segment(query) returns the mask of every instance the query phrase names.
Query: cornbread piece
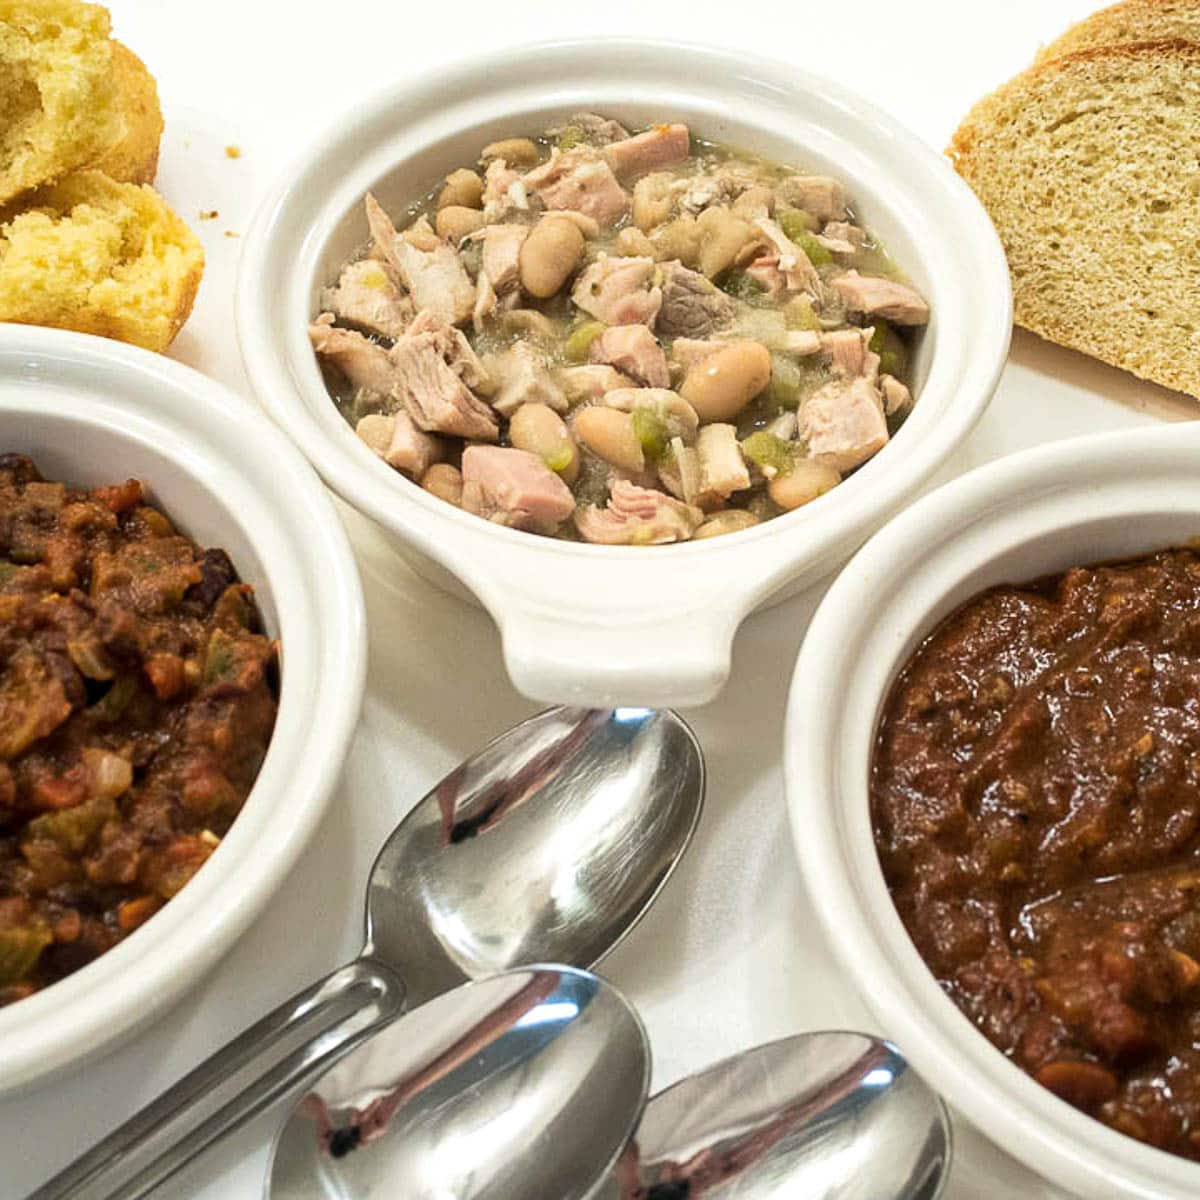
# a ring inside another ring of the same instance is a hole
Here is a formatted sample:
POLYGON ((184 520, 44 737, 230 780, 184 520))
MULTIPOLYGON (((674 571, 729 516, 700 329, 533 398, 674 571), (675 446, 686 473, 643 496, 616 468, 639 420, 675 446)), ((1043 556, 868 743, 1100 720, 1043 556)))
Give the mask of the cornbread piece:
POLYGON ((100 7, 71 0, 0 0, 0 169, 0 204, 24 191, 94 163, 121 140, 124 127, 107 12, 100 7))
POLYGON ((124 129, 123 136, 92 166, 115 180, 140 184, 152 183, 156 174, 160 142, 164 125, 155 79, 140 59, 120 42, 112 41, 112 59, 124 129))
POLYGON ((1059 38, 1042 49, 1038 56, 1038 62, 1087 49, 1103 46, 1176 39, 1200 42, 1200 2, 1196 0, 1121 0, 1121 2, 1099 11, 1078 22, 1059 38))
POLYGON ((0 320, 53 326, 111 337, 164 352, 189 315, 203 270, 204 254, 197 237, 150 187, 115 182, 96 170, 75 174, 32 195, 30 207, 0 224, 0 320))
POLYGON ((971 110, 949 147, 957 169, 985 203, 1004 244, 1013 278, 1016 322, 1040 335, 1167 386, 1200 396, 1200 171, 1200 45, 1180 40, 1093 49, 1043 62, 1010 81, 971 110))

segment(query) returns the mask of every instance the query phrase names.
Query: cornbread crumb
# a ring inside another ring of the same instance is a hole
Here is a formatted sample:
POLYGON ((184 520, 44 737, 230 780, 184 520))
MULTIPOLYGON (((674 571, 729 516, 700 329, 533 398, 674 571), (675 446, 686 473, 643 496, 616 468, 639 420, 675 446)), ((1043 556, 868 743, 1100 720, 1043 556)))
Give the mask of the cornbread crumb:
POLYGON ((85 170, 31 195, 28 207, 0 223, 0 320, 52 326, 116 338, 156 351, 165 351, 190 313, 203 270, 203 249, 193 233, 151 187, 116 182, 99 172, 85 170))
POLYGON ((225 148, 225 153, 228 158, 233 159, 237 159, 241 157, 242 153, 241 149, 236 145, 227 145, 225 148))

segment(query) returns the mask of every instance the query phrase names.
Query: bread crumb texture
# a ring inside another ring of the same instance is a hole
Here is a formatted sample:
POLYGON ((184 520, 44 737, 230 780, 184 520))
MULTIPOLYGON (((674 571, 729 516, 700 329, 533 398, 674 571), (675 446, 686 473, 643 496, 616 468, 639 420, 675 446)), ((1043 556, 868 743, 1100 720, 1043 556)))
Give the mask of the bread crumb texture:
POLYGON ((203 270, 204 256, 200 241, 152 188, 114 181, 98 171, 83 171, 33 194, 26 208, 0 223, 0 320, 53 326, 120 339, 156 351, 165 351, 190 313, 203 270))
POLYGON ((153 183, 157 170, 160 143, 164 125, 155 79, 140 58, 121 43, 112 41, 113 68, 123 126, 121 138, 91 167, 103 172, 115 180, 136 183, 153 183))
POLYGON ((1038 62, 1087 49, 1103 46, 1177 39, 1200 42, 1200 0, 1121 0, 1121 2, 1101 10, 1078 22, 1059 38, 1044 48, 1038 56, 1038 62))
POLYGON ((0 166, 0 204, 32 187, 99 160, 122 136, 123 128, 109 38, 109 16, 102 7, 68 0, 0 0, 0 166))
POLYGON ((1012 277, 1017 323, 1039 334, 1169 387, 1200 396, 1200 96, 1200 45, 1177 40, 1088 50, 1040 63, 1007 83, 972 109, 948 148, 957 168, 987 208, 1005 245, 1012 277))

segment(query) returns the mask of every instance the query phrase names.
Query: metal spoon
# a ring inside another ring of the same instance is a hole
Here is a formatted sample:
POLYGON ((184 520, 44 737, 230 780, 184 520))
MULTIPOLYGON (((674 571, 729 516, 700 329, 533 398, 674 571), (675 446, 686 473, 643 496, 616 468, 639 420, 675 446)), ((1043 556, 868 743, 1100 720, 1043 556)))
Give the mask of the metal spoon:
POLYGON ((951 1158, 951 1128, 943 1102, 910 1067, 894 1045, 858 1032, 818 1032, 791 1037, 733 1056, 664 1090, 649 1101, 637 1134, 635 1150, 624 1158, 602 1193, 603 1200, 674 1200, 701 1196, 713 1200, 903 1200, 934 1200, 941 1193, 951 1158))
POLYGON ((272 1200, 325 1200, 329 1197, 403 1196, 407 1200, 527 1200, 531 1197, 586 1200, 611 1171, 636 1129, 649 1085, 650 1050, 638 1016, 613 986, 590 974, 556 966, 514 971, 464 985, 403 1017, 342 1059, 300 1100, 274 1142, 266 1192, 272 1200))
POLYGON ((590 710, 557 708, 540 714, 502 735, 441 781, 390 835, 371 870, 366 903, 366 943, 360 957, 289 1000, 220 1050, 26 1200, 138 1200, 215 1141, 297 1087, 404 1010, 471 979, 526 963, 552 961, 582 967, 596 964, 638 923, 686 849, 701 813, 705 772, 700 747, 684 722, 672 712, 633 708, 590 710))

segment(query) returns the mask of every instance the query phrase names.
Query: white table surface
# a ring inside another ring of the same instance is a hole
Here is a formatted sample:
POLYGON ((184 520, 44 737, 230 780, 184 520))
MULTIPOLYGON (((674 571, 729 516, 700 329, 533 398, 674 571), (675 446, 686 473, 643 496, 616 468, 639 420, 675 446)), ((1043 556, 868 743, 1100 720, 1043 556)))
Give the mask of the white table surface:
MULTIPOLYGON (((110 0, 115 30, 157 74, 167 122, 158 186, 204 237, 209 263, 195 313, 172 353, 249 396, 232 328, 232 294, 240 240, 260 195, 314 128, 406 72, 524 40, 603 33, 682 36, 771 54, 851 84, 941 149, 971 102, 1030 61, 1038 45, 1095 6, 1087 0, 864 0, 839 8, 801 0, 745 4, 699 0, 566 0, 412 5, 401 0, 110 0)), ((256 1017, 357 951, 365 873, 385 834, 427 787, 476 746, 535 708, 511 689, 503 670, 496 631, 485 614, 428 587, 399 562, 365 521, 343 508, 361 563, 371 630, 370 680, 363 724, 331 810, 297 869, 258 923, 206 982, 137 1041, 38 1090, 0 1102, 0 1200, 16 1200, 256 1017)), ((749 620, 736 638, 732 680, 719 700, 689 715, 706 751, 711 778, 707 810, 691 852, 651 914, 603 969, 637 1003, 653 1036, 656 1088, 740 1048, 806 1029, 874 1024, 834 963, 811 916, 789 845, 778 756, 789 670, 818 596, 814 591, 749 620)), ((1047 438, 1194 417, 1194 403, 1021 333, 991 409, 944 477, 1047 438)), ((265 1118, 246 1129, 162 1190, 163 1195, 221 1200, 259 1197, 273 1121, 265 1118)), ((1052 1200, 1063 1196, 960 1123, 949 1200, 1052 1200)))

